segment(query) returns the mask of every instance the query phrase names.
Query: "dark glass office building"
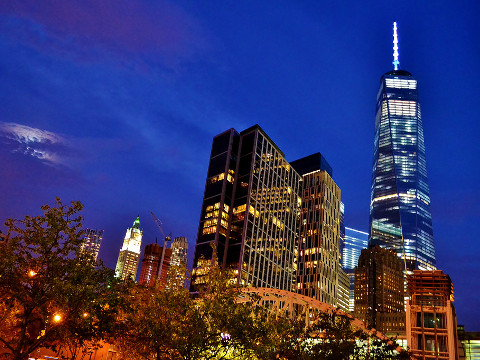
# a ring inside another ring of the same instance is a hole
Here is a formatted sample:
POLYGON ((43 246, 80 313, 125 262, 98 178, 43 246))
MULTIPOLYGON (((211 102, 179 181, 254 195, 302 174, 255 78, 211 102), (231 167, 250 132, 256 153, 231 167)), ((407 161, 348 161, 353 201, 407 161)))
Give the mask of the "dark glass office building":
POLYGON ((417 79, 405 70, 392 70, 381 77, 379 93, 377 97, 372 182, 370 212, 370 243, 395 250, 402 260, 404 269, 411 271, 415 269, 426 270, 434 270, 436 266, 426 162, 423 129, 418 93, 417 79))
POLYGON ((300 195, 301 177, 285 159, 283 153, 259 126, 256 125, 239 133, 232 129, 216 136, 213 140, 195 251, 194 268, 194 284, 197 279, 201 283, 202 269, 199 263, 202 258, 208 261, 214 258, 214 250, 221 266, 235 269, 238 284, 245 286, 269 287, 291 291, 294 289, 298 250, 298 228, 301 200, 300 195))

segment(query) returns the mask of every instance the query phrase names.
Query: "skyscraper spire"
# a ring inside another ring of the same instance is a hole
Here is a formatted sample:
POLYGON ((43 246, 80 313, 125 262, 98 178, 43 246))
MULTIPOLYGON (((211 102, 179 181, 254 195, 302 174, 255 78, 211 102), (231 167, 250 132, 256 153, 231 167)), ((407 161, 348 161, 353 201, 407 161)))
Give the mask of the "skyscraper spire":
POLYGON ((393 24, 393 45, 394 43, 393 50, 394 50, 393 55, 393 59, 394 59, 392 63, 394 66, 394 70, 398 70, 399 66, 399 61, 398 42, 397 28, 397 24, 395 21, 393 24))

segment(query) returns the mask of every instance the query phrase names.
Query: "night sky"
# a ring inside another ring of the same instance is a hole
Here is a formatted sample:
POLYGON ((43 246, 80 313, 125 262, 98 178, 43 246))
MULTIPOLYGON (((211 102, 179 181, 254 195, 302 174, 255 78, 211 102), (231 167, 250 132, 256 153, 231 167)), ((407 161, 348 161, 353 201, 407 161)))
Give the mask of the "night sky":
POLYGON ((480 331, 480 242, 477 227, 480 223, 479 157, 480 85, 480 1, 180 1, 84 0, 74 1, 34 0, 0 2, 0 221, 40 213, 40 206, 59 196, 63 201, 80 200, 84 205, 84 226, 106 230, 99 257, 114 268, 125 232, 139 214, 146 245, 161 235, 148 211, 152 211, 162 220, 165 233, 188 238, 193 255, 212 137, 232 127, 240 131, 258 123, 286 155, 289 161, 320 151, 333 168, 334 179, 342 191, 346 226, 367 232, 368 222, 376 96, 381 75, 392 69, 392 22, 398 21, 400 66, 418 78, 424 129, 437 262, 438 267, 453 278, 458 324, 465 324, 467 331, 480 331))

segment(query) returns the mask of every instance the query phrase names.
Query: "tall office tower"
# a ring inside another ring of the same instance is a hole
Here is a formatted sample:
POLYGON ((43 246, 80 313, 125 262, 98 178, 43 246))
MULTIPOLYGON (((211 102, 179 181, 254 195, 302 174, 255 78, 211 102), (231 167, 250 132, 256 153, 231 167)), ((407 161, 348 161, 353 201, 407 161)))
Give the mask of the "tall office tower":
POLYGON ((170 282, 176 278, 175 283, 180 284, 185 284, 187 277, 186 268, 187 270, 187 263, 188 243, 186 237, 176 237, 172 243, 170 247, 171 253, 170 262, 170 266, 168 274, 168 282, 170 282))
POLYGON ((198 267, 200 259, 210 260, 214 259, 213 246, 218 260, 222 267, 235 268, 238 284, 248 286, 267 287, 292 291, 294 287, 297 255, 297 225, 300 201, 300 177, 285 159, 283 153, 259 126, 256 125, 239 133, 232 129, 214 137, 211 152, 195 252, 193 282, 201 282, 202 269, 198 267))
POLYGON ((99 251, 103 237, 104 230, 97 230, 86 228, 83 242, 81 246, 81 252, 88 252, 92 254, 95 258, 96 261, 99 251))
POLYGON ((354 309, 354 300, 355 278, 355 268, 358 264, 358 260, 362 250, 368 248, 368 233, 357 230, 351 228, 345 227, 345 245, 343 249, 343 268, 348 276, 349 278, 349 305, 348 310, 353 313, 354 309))
POLYGON ((154 244, 150 244, 145 247, 141 270, 139 280, 139 284, 151 287, 157 286, 161 288, 165 287, 172 251, 171 249, 165 248, 156 243, 154 244))
POLYGON ((338 277, 338 281, 337 300, 337 304, 336 306, 346 313, 350 311, 349 303, 350 291, 350 281, 349 276, 342 267, 339 262, 337 271, 338 277))
POLYGON ((362 250, 355 273, 355 301, 354 316, 359 319, 365 322, 365 324, 387 334, 404 333, 405 329, 404 290, 404 278, 403 271, 400 260, 393 250, 376 246, 362 250))
POLYGON ((412 274, 407 276, 407 286, 411 299, 407 301, 407 315, 406 319, 407 335, 407 342, 414 358, 419 359, 441 359, 458 360, 457 327, 455 309, 453 305, 454 299, 453 285, 449 276, 440 270, 430 271, 425 271, 415 270, 412 274))
POLYGON ((380 86, 377 97, 373 165, 370 212, 370 243, 395 250, 404 262, 404 268, 409 271, 416 269, 425 270, 433 270, 436 266, 426 162, 422 120, 418 95, 417 80, 407 71, 398 69, 398 45, 395 22, 394 29, 394 69, 381 77, 380 86))
POLYGON ((170 262, 171 265, 179 266, 182 265, 186 267, 187 265, 188 242, 186 237, 175 237, 174 240, 170 246, 171 252, 172 252, 170 262))
POLYGON ((343 257, 345 245, 345 208, 343 202, 340 202, 340 220, 339 218, 340 223, 340 227, 339 246, 339 252, 340 264, 343 268, 343 257))
POLYGON ((302 176, 302 211, 299 232, 300 236, 297 278, 297 292, 303 295, 311 297, 331 305, 338 306, 338 302, 341 292, 339 288, 338 270, 340 266, 339 248, 340 244, 340 199, 341 193, 339 188, 332 179, 332 169, 320 152, 292 162, 291 166, 302 176))
POLYGON ((135 281, 141 249, 141 243, 143 232, 140 228, 140 221, 138 216, 131 227, 127 229, 122 248, 121 248, 117 262, 115 272, 117 277, 123 280, 130 278, 135 281))

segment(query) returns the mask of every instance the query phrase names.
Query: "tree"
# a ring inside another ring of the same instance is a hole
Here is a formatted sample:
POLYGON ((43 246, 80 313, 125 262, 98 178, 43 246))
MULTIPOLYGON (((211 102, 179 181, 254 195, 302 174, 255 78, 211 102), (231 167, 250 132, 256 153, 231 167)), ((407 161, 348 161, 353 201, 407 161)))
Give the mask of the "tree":
POLYGON ((194 298, 179 284, 162 289, 153 289, 137 286, 130 295, 130 308, 123 316, 121 330, 115 337, 115 343, 125 359, 166 360, 252 359, 273 360, 279 359, 298 360, 323 359, 357 359, 404 358, 395 353, 393 346, 376 341, 360 330, 353 328, 348 317, 332 313, 319 313, 317 319, 307 326, 304 318, 290 319, 285 313, 272 311, 266 307, 257 305, 259 298, 254 297, 244 298, 245 302, 239 302, 240 289, 236 285, 232 271, 222 269, 214 262, 204 261, 197 277, 201 281, 195 285, 198 292, 194 298))
MULTIPOLYGON (((286 318, 269 312, 267 308, 256 305, 255 299, 242 303, 238 303, 239 289, 232 280, 233 271, 223 270, 214 262, 203 262, 201 283, 197 284, 198 294, 191 296, 187 290, 182 287, 183 280, 175 284, 170 284, 165 288, 152 289, 138 286, 132 291, 130 298, 131 308, 123 315, 121 330, 115 337, 115 343, 125 359, 138 358, 147 360, 166 359, 206 360, 211 359, 274 359, 284 349, 294 349, 298 335, 304 327, 297 327, 297 332, 292 331, 292 322, 286 318)), ((185 273, 181 268, 179 273, 185 273)))
POLYGON ((26 216, 24 220, 8 219, 5 224, 8 229, 6 243, 0 245, 0 321, 0 345, 5 353, 15 360, 24 360, 35 350, 39 348, 57 349, 64 342, 82 348, 93 346, 111 329, 120 299, 117 290, 118 283, 112 270, 105 268, 101 262, 97 263, 91 255, 79 251, 82 240, 82 218, 79 214, 83 207, 80 202, 73 202, 68 206, 63 204, 57 197, 55 206, 46 205, 41 207, 44 213, 38 216, 26 216))

